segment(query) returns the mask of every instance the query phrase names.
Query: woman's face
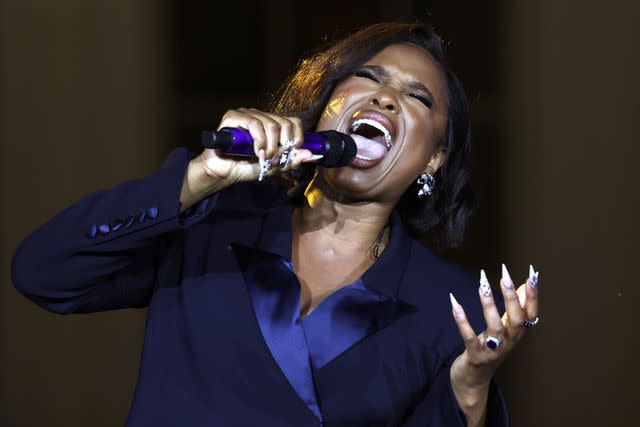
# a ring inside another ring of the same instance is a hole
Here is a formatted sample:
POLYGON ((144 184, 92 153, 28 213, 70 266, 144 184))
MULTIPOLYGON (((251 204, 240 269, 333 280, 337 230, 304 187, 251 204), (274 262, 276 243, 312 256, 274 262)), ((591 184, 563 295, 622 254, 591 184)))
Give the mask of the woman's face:
POLYGON ((334 129, 352 135, 358 146, 358 155, 352 164, 343 168, 322 169, 320 176, 333 190, 347 199, 366 200, 395 203, 411 183, 424 171, 435 172, 444 158, 443 148, 438 146, 446 129, 448 103, 445 79, 440 67, 425 50, 410 44, 404 43, 389 46, 380 52, 354 73, 337 85, 317 125, 317 131, 334 129))

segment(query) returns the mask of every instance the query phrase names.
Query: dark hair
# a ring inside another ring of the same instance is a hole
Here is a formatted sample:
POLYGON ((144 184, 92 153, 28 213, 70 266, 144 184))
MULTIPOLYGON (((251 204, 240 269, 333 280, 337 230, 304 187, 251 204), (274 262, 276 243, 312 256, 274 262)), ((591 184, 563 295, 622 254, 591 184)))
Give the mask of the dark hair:
MULTIPOLYGON (((396 207, 405 225, 415 237, 431 239, 443 246, 455 247, 462 241, 466 224, 470 216, 473 195, 469 183, 470 153, 470 130, 467 100, 460 82, 447 66, 441 39, 433 30, 421 24, 405 23, 378 23, 364 28, 299 62, 296 72, 283 84, 270 109, 277 114, 300 117, 306 131, 313 131, 330 97, 337 84, 382 50, 390 45, 404 42, 413 44, 427 51, 440 66, 446 79, 449 99, 446 130, 441 143, 446 146, 445 162, 435 174, 436 184, 433 194, 425 199, 417 199, 417 189, 412 186, 403 194, 396 207)), ((299 177, 303 185, 308 184, 313 174, 313 170, 305 170, 299 177)))

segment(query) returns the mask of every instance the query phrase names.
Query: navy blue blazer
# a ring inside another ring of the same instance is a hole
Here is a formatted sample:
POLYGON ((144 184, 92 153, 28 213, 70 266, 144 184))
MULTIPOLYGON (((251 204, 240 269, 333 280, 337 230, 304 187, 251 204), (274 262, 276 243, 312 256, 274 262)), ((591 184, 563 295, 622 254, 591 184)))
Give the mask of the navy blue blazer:
MULTIPOLYGON (((48 221, 19 244, 12 259, 13 285, 28 298, 49 311, 66 314, 149 306, 140 371, 127 426, 319 426, 319 422, 285 378, 261 334, 243 274, 244 248, 254 248, 291 258, 291 217, 294 205, 282 187, 271 183, 246 183, 234 185, 204 200, 180 215, 179 197, 185 172, 192 155, 183 148, 174 150, 163 168, 151 176, 92 193, 48 221)), ((392 298, 400 308, 387 315, 371 332, 312 374, 325 426, 465 426, 450 386, 449 367, 464 348, 452 316, 447 293, 453 292, 464 307, 478 333, 485 328, 477 291, 477 281, 459 268, 443 260, 408 235, 396 214, 392 216, 390 242, 378 261, 363 275, 363 283, 375 292, 392 298)), ((492 384, 489 401, 488 426, 508 426, 506 408, 497 386, 492 384)))

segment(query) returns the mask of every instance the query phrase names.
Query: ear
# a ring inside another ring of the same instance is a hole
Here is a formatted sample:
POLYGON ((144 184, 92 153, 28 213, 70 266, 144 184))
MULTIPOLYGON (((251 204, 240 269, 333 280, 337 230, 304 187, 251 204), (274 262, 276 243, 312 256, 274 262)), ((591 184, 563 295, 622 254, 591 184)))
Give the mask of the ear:
POLYGON ((441 167, 444 162, 445 157, 446 153, 446 148, 444 145, 440 145, 432 155, 424 171, 433 174, 441 167))

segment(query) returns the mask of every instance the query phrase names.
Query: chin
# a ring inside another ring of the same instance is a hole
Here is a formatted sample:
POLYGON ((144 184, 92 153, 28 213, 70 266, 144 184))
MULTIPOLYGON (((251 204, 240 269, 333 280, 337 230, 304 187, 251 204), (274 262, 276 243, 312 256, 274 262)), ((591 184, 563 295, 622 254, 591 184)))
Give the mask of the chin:
POLYGON ((318 177, 324 184, 319 184, 326 187, 325 191, 335 193, 335 198, 347 201, 372 202, 389 202, 389 195, 394 192, 384 185, 384 181, 379 174, 372 174, 373 171, 369 168, 360 168, 356 166, 347 166, 339 168, 320 168, 318 172, 318 177))

